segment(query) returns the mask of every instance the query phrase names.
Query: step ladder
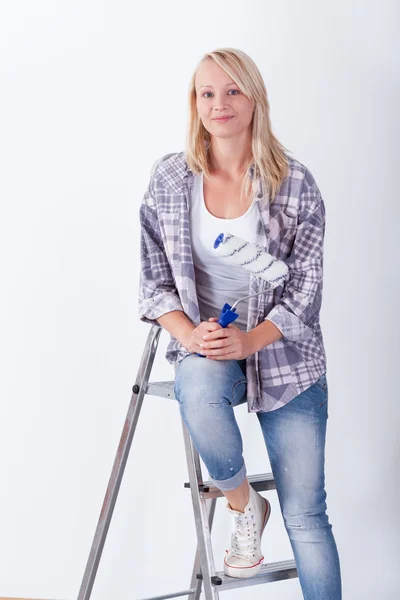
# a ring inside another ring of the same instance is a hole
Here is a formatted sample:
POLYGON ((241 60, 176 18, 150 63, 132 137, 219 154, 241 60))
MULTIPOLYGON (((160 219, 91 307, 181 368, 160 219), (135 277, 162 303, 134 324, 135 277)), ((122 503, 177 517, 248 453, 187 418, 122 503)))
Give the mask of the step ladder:
MULTIPOLYGON (((273 563, 265 564, 256 576, 243 579, 226 576, 223 572, 216 572, 211 542, 211 531, 216 505, 216 499, 223 496, 222 492, 209 481, 203 481, 199 454, 193 444, 183 419, 181 419, 188 470, 189 480, 184 486, 190 488, 198 543, 189 587, 185 590, 141 600, 162 600, 187 596, 189 600, 199 600, 203 588, 205 600, 218 600, 220 592, 231 589, 298 577, 296 566, 294 559, 273 563)), ((146 394, 174 399, 174 381, 158 382, 151 383, 149 380, 162 328, 153 324, 146 342, 136 380, 132 388, 132 395, 106 492, 78 596, 78 600, 89 600, 112 516, 144 397, 146 394)), ((249 483, 255 490, 260 491, 276 489, 272 472, 259 475, 248 476, 249 483)))

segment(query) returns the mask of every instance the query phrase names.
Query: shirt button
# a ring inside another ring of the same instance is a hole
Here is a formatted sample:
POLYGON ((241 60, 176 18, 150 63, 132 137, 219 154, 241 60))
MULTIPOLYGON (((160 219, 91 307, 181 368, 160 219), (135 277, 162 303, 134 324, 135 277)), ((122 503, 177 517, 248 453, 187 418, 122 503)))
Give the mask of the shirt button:
POLYGON ((257 196, 258 198, 262 198, 263 196, 262 192, 261 194, 260 192, 257 196))

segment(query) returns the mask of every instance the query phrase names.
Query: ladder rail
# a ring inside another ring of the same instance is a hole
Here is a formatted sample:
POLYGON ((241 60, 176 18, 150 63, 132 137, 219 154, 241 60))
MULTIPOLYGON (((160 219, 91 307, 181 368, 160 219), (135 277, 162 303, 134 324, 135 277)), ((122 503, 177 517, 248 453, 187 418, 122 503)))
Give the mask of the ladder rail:
MULTIPOLYGON (((202 585, 202 575, 199 543, 197 543, 196 553, 193 567, 190 588, 195 590, 194 593, 193 598, 188 597, 188 600, 200 600, 201 591, 202 585), (197 576, 201 574, 201 578, 197 576)), ((211 498, 209 503, 208 514, 208 520, 210 532, 211 532, 216 506, 216 498, 211 498)))
POLYGON ((91 594, 109 527, 129 453, 133 437, 135 431, 150 375, 159 341, 162 328, 153 324, 148 335, 135 383, 132 388, 132 394, 115 458, 97 525, 78 596, 78 600, 89 600, 91 594))
MULTIPOLYGON (((183 418, 181 418, 187 462, 195 523, 198 542, 197 550, 199 557, 201 568, 201 575, 203 583, 205 596, 207 600, 219 600, 219 594, 212 581, 216 576, 211 538, 211 532, 209 516, 210 516, 207 506, 207 500, 201 497, 199 486, 202 486, 203 482, 200 460, 198 452, 194 446, 183 418)), ((194 564, 193 575, 196 567, 194 564)))

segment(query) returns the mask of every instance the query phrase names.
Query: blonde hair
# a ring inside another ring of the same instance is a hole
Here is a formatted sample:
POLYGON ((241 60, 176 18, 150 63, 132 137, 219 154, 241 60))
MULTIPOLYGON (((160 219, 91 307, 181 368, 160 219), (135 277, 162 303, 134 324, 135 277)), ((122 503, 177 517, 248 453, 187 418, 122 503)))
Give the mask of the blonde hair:
POLYGON ((252 133, 251 152, 249 161, 242 172, 243 182, 241 189, 241 199, 243 194, 248 195, 251 190, 256 191, 256 182, 261 181, 264 198, 272 203, 278 189, 288 174, 288 162, 286 154, 287 150, 277 139, 272 132, 270 117, 270 108, 266 88, 260 72, 253 60, 243 51, 233 48, 220 48, 204 55, 199 62, 191 79, 189 87, 188 125, 187 130, 185 156, 189 169, 198 174, 202 171, 207 179, 211 176, 209 168, 208 152, 211 142, 210 134, 203 125, 197 111, 196 100, 195 80, 197 69, 203 61, 212 60, 220 66, 232 79, 240 89, 244 95, 255 102, 255 107, 252 119, 252 133), (245 176, 253 164, 253 180, 245 176))

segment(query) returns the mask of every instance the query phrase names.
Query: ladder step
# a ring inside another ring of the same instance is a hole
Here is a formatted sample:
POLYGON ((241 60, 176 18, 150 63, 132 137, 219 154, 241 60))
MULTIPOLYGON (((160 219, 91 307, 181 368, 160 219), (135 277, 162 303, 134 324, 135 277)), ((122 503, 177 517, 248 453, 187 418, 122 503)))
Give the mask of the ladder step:
MULTIPOLYGON (((223 572, 217 572, 213 579, 221 581, 213 587, 220 592, 225 590, 256 585, 263 583, 279 581, 298 577, 295 560, 288 560, 263 565, 259 573, 255 576, 248 578, 235 578, 228 576, 223 572)), ((195 593, 195 588, 160 596, 154 596, 143 600, 161 600, 179 597, 186 595, 190 595, 195 593)))
POLYGON ((192 588, 178 592, 168 594, 159 596, 153 596, 149 598, 143 599, 141 600, 168 600, 174 598, 185 596, 189 596, 195 594, 197 589, 193 588, 192 588))
POLYGON ((146 394, 160 397, 164 397, 168 398, 175 399, 174 388, 174 381, 162 381, 158 382, 149 382, 146 389, 146 394))
POLYGON ((221 591, 242 587, 245 587, 264 583, 277 581, 294 578, 298 577, 295 560, 289 560, 266 564, 263 565, 259 573, 253 577, 245 578, 236 578, 228 576, 222 571, 215 574, 221 579, 221 584, 217 586, 214 586, 216 590, 221 591))
MULTIPOLYGON (((272 472, 268 473, 247 476, 248 481, 257 492, 276 489, 274 478, 272 472)), ((223 497, 224 495, 221 490, 214 485, 212 481, 206 481, 199 485, 199 493, 202 498, 214 498, 223 497)), ((190 482, 185 482, 183 487, 190 488, 190 482)))

